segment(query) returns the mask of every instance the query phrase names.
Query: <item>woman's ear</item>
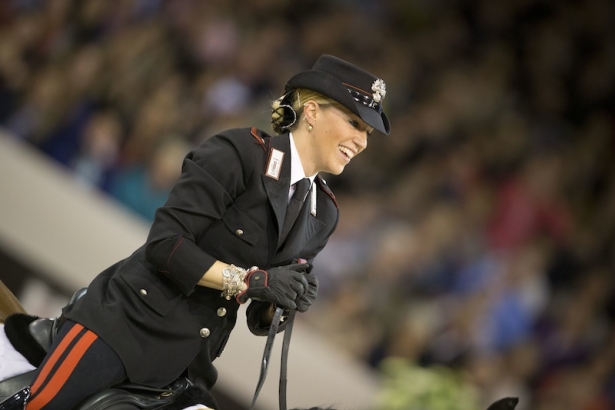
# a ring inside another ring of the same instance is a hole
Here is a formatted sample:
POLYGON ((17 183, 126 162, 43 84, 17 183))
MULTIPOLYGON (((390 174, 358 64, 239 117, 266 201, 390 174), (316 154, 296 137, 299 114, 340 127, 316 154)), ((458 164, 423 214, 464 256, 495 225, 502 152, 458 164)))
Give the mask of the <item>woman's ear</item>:
POLYGON ((304 118, 309 124, 313 124, 316 120, 317 114, 319 108, 319 104, 316 102, 312 100, 308 100, 304 105, 304 118))

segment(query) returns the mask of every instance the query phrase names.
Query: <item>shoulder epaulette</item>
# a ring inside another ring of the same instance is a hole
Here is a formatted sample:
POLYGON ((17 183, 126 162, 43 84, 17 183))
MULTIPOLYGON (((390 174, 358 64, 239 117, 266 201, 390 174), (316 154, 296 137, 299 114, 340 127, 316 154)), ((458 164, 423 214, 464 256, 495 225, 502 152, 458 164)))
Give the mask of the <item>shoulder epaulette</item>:
POLYGON ((318 184, 322 191, 324 191, 332 200, 337 208, 339 209, 335 196, 331 190, 326 183, 326 182, 319 174, 316 179, 318 182, 318 184))
POLYGON ((265 142, 263 138, 259 135, 259 131, 256 127, 252 127, 251 130, 251 134, 255 139, 256 140, 255 143, 259 144, 262 148, 265 152, 266 151, 265 142))

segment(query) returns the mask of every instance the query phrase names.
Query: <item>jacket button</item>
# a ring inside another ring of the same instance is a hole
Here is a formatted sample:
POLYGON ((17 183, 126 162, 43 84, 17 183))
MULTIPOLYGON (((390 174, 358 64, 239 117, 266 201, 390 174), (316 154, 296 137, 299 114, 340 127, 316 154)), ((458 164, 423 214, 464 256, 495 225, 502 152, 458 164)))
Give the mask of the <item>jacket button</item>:
POLYGON ((207 328, 202 328, 199 333, 202 338, 206 338, 210 336, 210 330, 207 328))
POLYGON ((242 229, 238 229, 235 231, 236 235, 240 236, 243 235, 244 231, 242 229))
POLYGON ((140 293, 141 295, 146 296, 148 294, 147 291, 148 290, 142 289, 141 288, 140 293))
POLYGON ((221 317, 225 316, 227 312, 225 308, 223 307, 221 307, 217 309, 217 314, 220 318, 221 317))

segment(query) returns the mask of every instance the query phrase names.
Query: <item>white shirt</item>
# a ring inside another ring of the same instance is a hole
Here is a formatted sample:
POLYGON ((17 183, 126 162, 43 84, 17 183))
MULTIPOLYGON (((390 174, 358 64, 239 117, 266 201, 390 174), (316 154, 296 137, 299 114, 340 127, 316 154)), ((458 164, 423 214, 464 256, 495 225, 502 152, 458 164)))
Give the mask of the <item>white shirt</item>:
MULTIPOLYGON (((295 190, 295 184, 300 180, 307 177, 306 176, 293 138, 292 133, 289 133, 290 146, 291 162, 291 169, 290 186, 288 198, 289 202, 295 190)), ((316 174, 309 177, 311 184, 315 180, 316 174)), ((312 185, 310 185, 309 193, 311 189, 312 185)))

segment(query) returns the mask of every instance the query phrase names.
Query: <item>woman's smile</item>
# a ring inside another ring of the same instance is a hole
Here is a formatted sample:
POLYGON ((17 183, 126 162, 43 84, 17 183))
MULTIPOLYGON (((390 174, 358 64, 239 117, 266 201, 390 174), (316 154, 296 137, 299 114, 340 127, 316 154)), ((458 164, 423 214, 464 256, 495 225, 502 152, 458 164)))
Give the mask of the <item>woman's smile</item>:
POLYGON ((318 137, 323 147, 336 150, 335 161, 331 156, 328 160, 324 151, 321 155, 322 171, 337 174, 341 173, 347 164, 367 147, 367 138, 371 128, 355 115, 343 109, 330 106, 323 109, 324 117, 320 117, 326 121, 327 130, 318 137))
POLYGON ((338 148, 342 155, 346 160, 346 163, 350 162, 350 161, 354 156, 355 154, 351 149, 341 145, 338 148))

